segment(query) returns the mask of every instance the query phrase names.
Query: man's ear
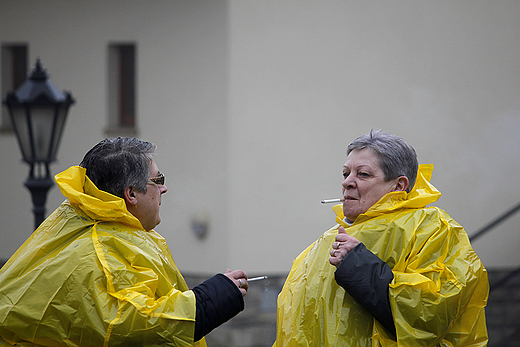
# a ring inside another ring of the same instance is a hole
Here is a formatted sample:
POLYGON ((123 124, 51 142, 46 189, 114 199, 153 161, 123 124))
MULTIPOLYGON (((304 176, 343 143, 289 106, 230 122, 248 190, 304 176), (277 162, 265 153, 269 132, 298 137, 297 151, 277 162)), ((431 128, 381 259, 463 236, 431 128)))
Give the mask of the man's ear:
POLYGON ((126 187, 123 194, 124 194, 124 198, 127 203, 133 206, 137 204, 137 196, 136 196, 134 188, 131 186, 127 186, 129 187, 126 187))
POLYGON ((409 185, 409 181, 407 177, 405 176, 399 176, 401 177, 397 178, 396 185, 394 191, 406 191, 409 185))

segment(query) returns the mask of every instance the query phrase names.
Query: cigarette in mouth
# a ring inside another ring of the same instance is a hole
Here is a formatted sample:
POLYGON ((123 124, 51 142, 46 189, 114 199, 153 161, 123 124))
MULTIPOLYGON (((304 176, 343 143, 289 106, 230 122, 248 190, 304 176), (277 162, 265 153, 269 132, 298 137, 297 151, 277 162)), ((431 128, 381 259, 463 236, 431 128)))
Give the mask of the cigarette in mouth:
POLYGON ((322 204, 331 203, 339 203, 344 201, 346 199, 340 198, 342 199, 330 199, 322 200, 321 202, 322 204))
POLYGON ((258 276, 260 277, 256 277, 247 279, 248 282, 258 281, 259 280, 263 280, 269 278, 266 276, 258 276))

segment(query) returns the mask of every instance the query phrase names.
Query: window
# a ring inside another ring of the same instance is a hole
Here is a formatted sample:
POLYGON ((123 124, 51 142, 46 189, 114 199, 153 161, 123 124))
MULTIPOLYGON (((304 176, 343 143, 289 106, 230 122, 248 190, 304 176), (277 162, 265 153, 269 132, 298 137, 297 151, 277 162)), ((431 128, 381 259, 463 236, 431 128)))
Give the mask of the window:
POLYGON ((123 131, 130 132, 134 132, 136 124, 136 48, 135 44, 109 44, 109 69, 108 73, 109 83, 109 118, 108 127, 109 132, 119 132, 123 131))
MULTIPOLYGON (((27 78, 28 72, 28 48, 27 44, 21 43, 15 44, 2 44, 1 49, 1 54, 0 58, 1 64, 1 74, 2 78, 1 85, 1 99, 3 100, 6 96, 8 92, 14 92, 24 83, 27 78)), ((12 129, 11 121, 9 118, 7 107, 2 105, 0 124, 0 130, 11 131, 12 129)))

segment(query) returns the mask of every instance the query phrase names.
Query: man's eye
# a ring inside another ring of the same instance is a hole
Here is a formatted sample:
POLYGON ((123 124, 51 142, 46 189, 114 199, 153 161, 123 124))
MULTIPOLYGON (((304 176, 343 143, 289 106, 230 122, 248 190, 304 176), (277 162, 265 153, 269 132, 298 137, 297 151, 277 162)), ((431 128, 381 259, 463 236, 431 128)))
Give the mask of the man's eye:
POLYGON ((362 177, 367 177, 370 175, 368 173, 364 172, 359 172, 358 175, 362 177))
POLYGON ((349 173, 348 172, 344 172, 343 175, 344 178, 346 179, 349 175, 349 173))

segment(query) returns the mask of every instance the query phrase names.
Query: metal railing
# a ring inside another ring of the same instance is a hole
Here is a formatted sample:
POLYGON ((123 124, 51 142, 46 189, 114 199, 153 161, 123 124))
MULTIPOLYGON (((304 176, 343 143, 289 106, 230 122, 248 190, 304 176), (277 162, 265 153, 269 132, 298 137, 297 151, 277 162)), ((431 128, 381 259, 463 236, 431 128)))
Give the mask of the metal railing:
POLYGON ((515 206, 485 226, 483 227, 478 231, 470 237, 470 241, 474 242, 473 241, 485 234, 497 226, 501 223, 509 218, 519 211, 520 211, 520 203, 515 206))
MULTIPOLYGON (((499 346, 503 347, 510 346, 510 341, 518 341, 518 337, 520 336, 520 330, 518 324, 512 320, 508 323, 500 324, 498 332, 495 325, 494 330, 490 331, 490 337, 489 346, 492 347, 499 346)), ((500 302, 497 303, 496 298, 503 296, 504 292, 499 289, 504 287, 512 280, 518 278, 520 275, 520 267, 513 270, 501 273, 499 278, 490 282, 490 296, 489 300, 495 305, 504 305, 500 302)), ((519 203, 496 218, 470 236, 470 241, 473 242, 480 237, 484 235, 520 211, 520 203, 519 203)), ((518 307, 518 305, 512 305, 512 307, 518 307)), ((496 320, 496 316, 492 318, 496 320)))
MULTIPOLYGON (((519 203, 483 227, 470 237, 470 241, 472 242, 483 235, 487 233, 496 227, 500 224, 514 215, 520 211, 520 203, 519 203)), ((494 283, 490 285, 490 291, 499 288, 503 286, 510 280, 516 276, 520 275, 520 267, 509 272, 500 279, 494 283)))

